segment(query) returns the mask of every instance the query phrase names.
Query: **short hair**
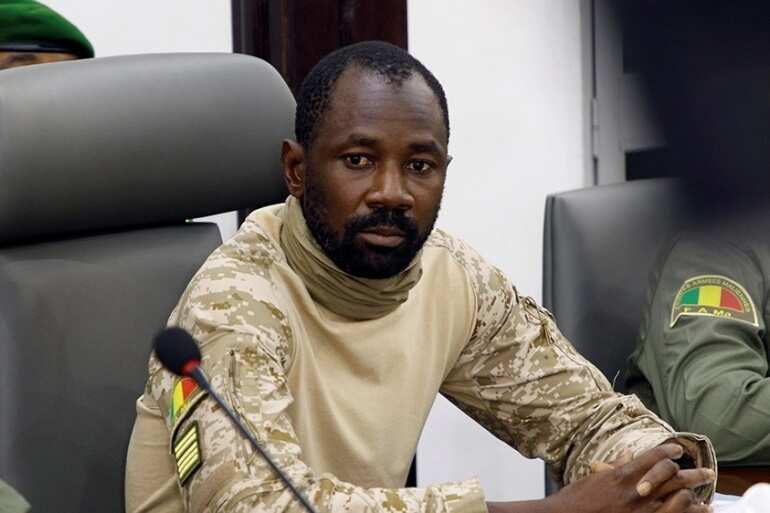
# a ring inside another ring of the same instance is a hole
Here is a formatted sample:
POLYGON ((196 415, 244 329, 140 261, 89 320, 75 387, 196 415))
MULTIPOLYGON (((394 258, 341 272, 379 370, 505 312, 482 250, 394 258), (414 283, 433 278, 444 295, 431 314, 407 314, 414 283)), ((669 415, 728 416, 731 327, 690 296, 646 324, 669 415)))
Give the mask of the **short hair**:
POLYGON ((367 41, 350 45, 334 51, 323 58, 312 68, 302 83, 298 97, 295 119, 295 135, 298 141, 303 147, 308 148, 315 136, 316 127, 326 110, 330 101, 331 92, 337 80, 344 71, 355 65, 382 75, 390 82, 398 86, 416 72, 424 79, 435 95, 441 108, 448 140, 449 132, 448 108, 444 90, 433 74, 419 61, 404 50, 392 44, 380 41, 367 41))

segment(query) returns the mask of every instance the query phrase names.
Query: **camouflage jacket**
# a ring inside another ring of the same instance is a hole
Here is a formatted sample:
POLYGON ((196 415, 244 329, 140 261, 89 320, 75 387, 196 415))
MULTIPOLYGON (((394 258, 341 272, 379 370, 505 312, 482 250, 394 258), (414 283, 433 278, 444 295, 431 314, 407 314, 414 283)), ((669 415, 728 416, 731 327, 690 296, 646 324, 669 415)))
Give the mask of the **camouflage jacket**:
MULTIPOLYGON (((617 395, 600 372, 580 356, 558 330, 551 315, 529 298, 519 296, 507 278, 463 243, 436 229, 424 248, 422 280, 411 290, 409 300, 383 319, 354 324, 318 311, 303 289, 301 279, 287 266, 277 235, 280 229, 270 211, 258 211, 250 217, 236 236, 213 253, 188 286, 170 321, 191 331, 202 347, 204 368, 214 387, 224 394, 272 456, 320 512, 432 513, 486 511, 483 493, 477 479, 418 488, 402 488, 400 483, 371 480, 380 464, 396 461, 395 476, 404 476, 433 398, 439 391, 488 430, 527 457, 543 458, 560 481, 572 482, 588 474, 591 461, 612 461, 627 447, 638 453, 678 435, 633 397, 617 395), (387 358, 369 362, 361 353, 354 358, 365 363, 349 372, 360 382, 333 396, 335 375, 304 373, 301 380, 291 378, 313 342, 310 332, 325 338, 321 357, 329 352, 344 360, 359 340, 396 334, 402 325, 415 326, 420 335, 398 355, 403 365, 393 366, 387 358), (337 396, 337 413, 347 409, 361 391, 371 385, 373 375, 378 395, 392 399, 353 405, 352 426, 333 416, 318 420, 315 431, 301 427, 316 405, 306 395, 325 401, 337 396), (310 330, 307 309, 353 338, 335 341, 328 331, 310 330), (314 456, 318 444, 331 444, 334 453, 353 454, 336 466, 314 456), (383 407, 387 411, 417 410, 395 422, 367 423, 369 414, 376 415, 383 407), (385 441, 374 457, 356 468, 356 446, 376 445, 376 440, 385 441), (432 366, 419 359, 425 347, 437 348, 440 356, 432 366), (409 381, 414 375, 430 377, 409 390, 399 389, 401 379, 409 381), (460 324, 447 339, 430 336, 455 322, 460 324), (400 369, 418 369, 407 376, 400 369), (349 460, 356 473, 344 467, 349 460), (389 386, 399 392, 388 396, 389 386)), ((127 471, 128 511, 183 511, 199 512, 302 511, 300 506, 262 460, 254 454, 213 401, 167 372, 152 358, 146 392, 139 402, 140 415, 134 430, 127 471), (149 470, 169 479, 147 488, 139 484, 149 470), (156 420, 142 421, 143 410, 156 420), (164 440, 149 439, 165 432, 164 440)), ((694 457, 702 464, 713 465, 712 450, 702 437, 691 437, 694 457)), ((711 488, 701 491, 704 499, 711 496, 711 488)))

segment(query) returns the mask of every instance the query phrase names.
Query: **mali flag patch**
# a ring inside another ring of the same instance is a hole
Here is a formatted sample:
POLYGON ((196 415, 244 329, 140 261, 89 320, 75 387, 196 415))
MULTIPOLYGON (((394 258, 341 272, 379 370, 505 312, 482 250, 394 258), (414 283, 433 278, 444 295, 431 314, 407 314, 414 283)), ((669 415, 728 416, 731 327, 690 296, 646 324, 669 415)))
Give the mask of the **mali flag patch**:
POLYGON ((202 391, 196 382, 192 378, 184 377, 177 380, 174 386, 170 408, 170 416, 172 425, 179 419, 184 412, 189 408, 193 401, 202 391))
POLYGON ((192 422, 188 428, 180 435, 177 438, 173 445, 173 453, 176 464, 177 474, 179 480, 180 486, 184 486, 189 479, 202 464, 201 450, 200 445, 198 426, 198 422, 192 422))
POLYGON ((670 326, 673 327, 682 316, 706 316, 745 322, 758 328, 758 323, 756 309, 752 300, 745 288, 735 281, 721 275, 704 275, 691 278, 685 281, 678 291, 672 308, 670 326))

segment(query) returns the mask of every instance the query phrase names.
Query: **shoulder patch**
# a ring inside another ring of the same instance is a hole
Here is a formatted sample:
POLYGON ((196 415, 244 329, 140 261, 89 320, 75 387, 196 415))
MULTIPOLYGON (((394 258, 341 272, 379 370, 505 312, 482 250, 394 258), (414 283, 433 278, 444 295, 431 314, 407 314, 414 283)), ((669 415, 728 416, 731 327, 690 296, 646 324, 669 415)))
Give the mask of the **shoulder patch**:
POLYGON ((706 316, 733 320, 747 323, 758 328, 756 308, 750 296, 742 285, 731 279, 720 275, 702 275, 687 279, 680 288, 674 300, 671 314, 670 327, 674 326, 679 319, 684 316, 706 316))
POLYGON ((173 453, 176 464, 177 474, 179 480, 180 486, 184 486, 189 479, 202 464, 202 460, 197 422, 192 422, 188 428, 180 435, 177 438, 173 445, 173 453))

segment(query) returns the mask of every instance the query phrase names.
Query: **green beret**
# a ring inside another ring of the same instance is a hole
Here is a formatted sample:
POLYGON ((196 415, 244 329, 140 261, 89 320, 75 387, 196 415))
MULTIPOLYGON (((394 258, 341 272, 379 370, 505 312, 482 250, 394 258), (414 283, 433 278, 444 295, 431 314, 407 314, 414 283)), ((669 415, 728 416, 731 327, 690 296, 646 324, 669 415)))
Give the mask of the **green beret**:
POLYGON ((93 47, 86 37, 70 22, 53 10, 34 0, 0 0, 0 51, 61 52, 76 54, 80 58, 89 58, 94 56, 93 47))

